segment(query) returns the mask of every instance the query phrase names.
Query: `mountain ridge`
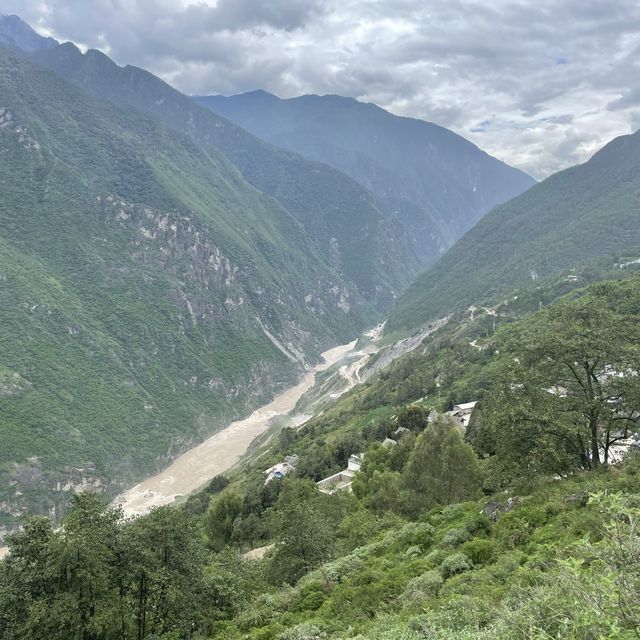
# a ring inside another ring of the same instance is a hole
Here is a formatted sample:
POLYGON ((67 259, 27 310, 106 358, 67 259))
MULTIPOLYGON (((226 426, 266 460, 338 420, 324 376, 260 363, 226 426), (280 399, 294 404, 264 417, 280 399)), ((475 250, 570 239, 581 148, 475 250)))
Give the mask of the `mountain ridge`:
POLYGON ((50 68, 96 97, 154 114, 171 128, 190 137, 200 146, 217 149, 236 165, 246 180, 257 189, 274 198, 298 220, 336 268, 346 274, 379 309, 388 307, 397 294, 420 269, 419 261, 402 240, 402 233, 389 219, 372 194, 346 175, 324 164, 310 162, 297 155, 264 142, 185 96, 149 72, 131 65, 120 67, 101 51, 89 50, 84 54, 72 43, 65 43, 43 54, 34 53, 33 60, 50 68))
POLYGON ((275 201, 249 185, 231 162, 215 149, 205 151, 152 116, 95 99, 52 72, 0 46, 0 178, 5 186, 0 204, 0 307, 4 310, 0 338, 4 346, 0 359, 0 530, 26 512, 60 514, 72 489, 101 489, 111 496, 125 485, 166 464, 176 454, 269 399, 275 391, 292 384, 325 348, 353 339, 369 321, 372 311, 367 301, 328 264, 295 218, 275 201))
POLYGON ((50 49, 59 45, 59 42, 53 38, 41 36, 17 15, 0 15, 0 44, 32 53, 39 50, 50 49))
POLYGON ((527 280, 549 275, 593 258, 640 246, 640 228, 637 224, 637 212, 640 205, 640 132, 613 139, 592 156, 589 161, 554 174, 518 197, 494 209, 452 247, 435 265, 419 276, 399 299, 390 314, 387 326, 390 332, 410 330, 448 310, 460 310, 470 306, 499 300, 515 286, 527 280))
POLYGON ((337 95, 305 95, 294 98, 281 99, 262 90, 232 96, 194 96, 195 100, 237 123, 266 141, 297 152, 310 159, 326 163, 346 173, 377 195, 398 224, 407 230, 412 239, 412 245, 424 265, 431 263, 486 212, 496 204, 518 194, 536 182, 531 177, 484 152, 468 140, 439 125, 422 120, 394 115, 376 105, 337 95))

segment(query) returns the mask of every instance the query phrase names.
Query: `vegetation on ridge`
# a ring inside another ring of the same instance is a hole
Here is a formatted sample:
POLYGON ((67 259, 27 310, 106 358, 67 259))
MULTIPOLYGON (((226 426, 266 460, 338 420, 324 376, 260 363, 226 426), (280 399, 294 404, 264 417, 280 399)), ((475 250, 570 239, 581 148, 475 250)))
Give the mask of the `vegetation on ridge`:
POLYGON ((474 304, 496 304, 502 301, 514 287, 617 252, 621 254, 640 245, 640 226, 638 222, 640 167, 640 132, 615 139, 598 152, 586 163, 555 174, 516 198, 494 209, 450 249, 435 265, 419 276, 398 300, 388 319, 386 331, 409 331, 455 310, 463 310, 474 304))

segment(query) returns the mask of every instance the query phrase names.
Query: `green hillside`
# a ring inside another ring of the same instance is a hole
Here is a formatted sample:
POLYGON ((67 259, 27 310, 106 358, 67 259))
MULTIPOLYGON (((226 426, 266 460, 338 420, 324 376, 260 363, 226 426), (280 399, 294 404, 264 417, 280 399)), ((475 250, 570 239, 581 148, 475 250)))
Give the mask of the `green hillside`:
POLYGON ((329 261, 357 285, 361 292, 379 308, 387 308, 396 294, 407 286, 421 267, 404 230, 399 229, 372 194, 346 175, 321 163, 307 161, 303 157, 267 144, 174 89, 152 74, 133 66, 119 67, 100 51, 90 50, 84 55, 70 42, 34 56, 37 61, 51 68, 95 96, 152 113, 174 130, 187 135, 203 148, 221 151, 233 162, 251 185, 274 198, 299 221, 329 261))
POLYGON ((108 494, 166 463, 169 458, 297 378, 304 362, 317 361, 320 350, 351 338, 370 320, 370 307, 329 265, 298 223, 287 211, 246 183, 236 168, 215 150, 203 151, 190 139, 173 132, 156 119, 95 100, 49 71, 0 49, 0 181, 4 188, 0 202, 0 345, 0 526, 25 511, 57 511, 74 487, 106 485, 108 494))
POLYGON ((430 320, 476 304, 500 301, 513 287, 530 279, 543 276, 583 263, 595 257, 620 252, 640 244, 640 226, 637 219, 640 206, 640 133, 614 139, 586 163, 558 173, 511 201, 493 210, 447 252, 436 264, 421 275, 400 298, 391 313, 387 326, 387 331, 410 330, 430 320))

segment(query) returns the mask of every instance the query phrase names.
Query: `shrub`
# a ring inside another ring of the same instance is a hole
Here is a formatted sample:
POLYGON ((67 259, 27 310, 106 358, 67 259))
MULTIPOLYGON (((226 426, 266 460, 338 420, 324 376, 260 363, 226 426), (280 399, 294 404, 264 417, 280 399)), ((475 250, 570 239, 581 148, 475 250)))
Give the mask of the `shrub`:
POLYGON ((437 548, 430 552, 426 557, 426 562, 428 567, 434 568, 439 567, 444 560, 444 559, 448 557, 449 553, 447 550, 437 548))
POLYGON ((419 522, 410 522, 403 526, 401 530, 397 534, 396 541, 399 545, 404 546, 414 545, 427 546, 431 544, 433 540, 433 535, 435 530, 433 526, 427 523, 419 522))
POLYGON ((530 534, 535 528, 543 526, 547 520, 547 515, 544 509, 539 507, 530 506, 528 507, 523 507, 508 513, 501 517, 494 527, 494 534, 502 543, 511 548, 518 547, 526 542, 530 534))
POLYGON ((409 581, 402 595, 402 599, 405 599, 417 601, 426 599, 437 595, 443 583, 443 579, 439 572, 434 570, 431 570, 409 581))
POLYGON ((352 554, 337 559, 325 565, 324 570, 327 577, 334 582, 339 582, 350 575, 364 568, 364 561, 359 557, 352 554))
POLYGON ((319 629, 316 625, 306 622, 304 622, 293 627, 277 635, 277 640, 323 640, 327 638, 327 634, 319 629))
POLYGON ((490 534, 492 527, 492 521, 483 513, 479 513, 465 520, 465 528, 473 535, 484 534, 490 534))
POLYGON ((473 564, 470 558, 462 552, 457 552, 444 559, 440 566, 440 571, 445 579, 453 575, 469 570, 473 568, 473 564))
POLYGON ((418 557, 422 554, 422 550, 420 546, 416 545, 410 547, 406 550, 404 555, 409 558, 414 558, 418 557))
POLYGON ((493 560, 496 554, 496 546, 494 542, 487 539, 476 538, 462 544, 461 552, 470 558, 474 565, 481 565, 489 563, 493 560))
POLYGON ((252 604, 238 616, 237 621, 238 627, 243 630, 247 630, 252 627, 260 627, 265 626, 280 616, 287 608, 293 591, 289 589, 274 593, 263 593, 254 598, 252 604))
POLYGON ((456 503, 445 506, 442 510, 441 514, 443 521, 449 521, 457 519, 464 515, 465 511, 465 505, 462 503, 456 503))
POLYGON ((321 582, 317 581, 311 581, 298 588, 298 593, 296 601, 292 608, 294 611, 315 611, 323 604, 327 596, 325 585, 321 582))
POLYGON ((444 536, 442 542, 444 546, 455 548, 470 539, 471 535, 467 529, 450 529, 444 536))

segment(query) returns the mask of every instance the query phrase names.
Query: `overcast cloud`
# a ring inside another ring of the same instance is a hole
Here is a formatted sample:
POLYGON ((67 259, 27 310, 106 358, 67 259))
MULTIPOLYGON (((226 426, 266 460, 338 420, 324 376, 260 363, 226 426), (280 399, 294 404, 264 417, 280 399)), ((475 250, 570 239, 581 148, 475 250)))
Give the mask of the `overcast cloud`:
POLYGON ((120 64, 134 64, 151 70, 184 92, 229 94, 261 88, 286 98, 304 93, 337 93, 376 103, 397 114, 423 118, 453 129, 490 153, 538 178, 586 159, 611 138, 640 128, 640 2, 629 0, 504 1, 499 0, 213 0, 0 0, 0 13, 17 13, 39 31, 86 46, 103 49, 120 64))

